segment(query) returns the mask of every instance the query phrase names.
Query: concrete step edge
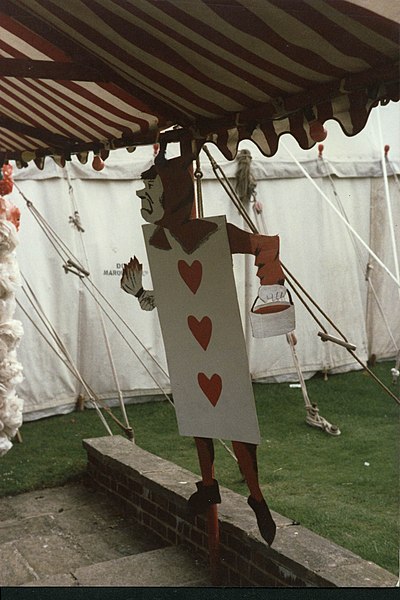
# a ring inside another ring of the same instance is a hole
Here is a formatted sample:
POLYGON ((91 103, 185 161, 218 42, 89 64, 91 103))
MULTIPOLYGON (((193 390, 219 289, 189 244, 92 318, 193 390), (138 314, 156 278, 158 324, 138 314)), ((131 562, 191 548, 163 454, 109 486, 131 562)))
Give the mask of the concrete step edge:
POLYGON ((100 586, 105 587, 109 586, 130 587, 152 586, 191 587, 205 587, 209 585, 207 570, 202 563, 196 564, 196 560, 189 554, 187 550, 179 546, 168 546, 136 554, 99 562, 73 569, 68 573, 61 573, 43 577, 38 580, 24 583, 20 587, 42 587, 63 586, 67 587, 100 586))

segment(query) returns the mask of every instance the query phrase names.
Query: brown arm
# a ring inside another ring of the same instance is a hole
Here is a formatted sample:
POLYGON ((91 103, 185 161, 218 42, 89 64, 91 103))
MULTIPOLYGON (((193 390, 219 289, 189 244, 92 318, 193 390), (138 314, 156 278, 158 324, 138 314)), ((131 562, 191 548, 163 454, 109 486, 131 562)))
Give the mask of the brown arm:
POLYGON ((279 235, 267 236, 259 234, 253 234, 240 229, 231 223, 227 223, 227 229, 230 248, 232 254, 239 253, 251 254, 255 256, 255 265, 258 267, 257 272, 261 285, 279 284, 283 285, 285 277, 279 259, 279 235))

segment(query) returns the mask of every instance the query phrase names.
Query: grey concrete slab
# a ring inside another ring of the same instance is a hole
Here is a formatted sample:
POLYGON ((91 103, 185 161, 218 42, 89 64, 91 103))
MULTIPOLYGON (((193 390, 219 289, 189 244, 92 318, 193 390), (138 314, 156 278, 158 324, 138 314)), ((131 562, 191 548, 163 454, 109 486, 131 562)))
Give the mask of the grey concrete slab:
POLYGON ((98 500, 98 494, 94 488, 77 483, 66 485, 61 487, 38 490, 10 497, 0 498, 0 506, 5 510, 7 506, 11 508, 16 516, 20 518, 42 515, 61 513, 66 509, 73 508, 78 504, 82 506, 89 504, 95 504, 98 500))
POLYGON ((90 506, 78 504, 75 506, 67 509, 60 513, 54 514, 54 520, 58 527, 63 530, 72 533, 88 533, 107 530, 112 524, 120 523, 123 518, 119 515, 113 515, 109 520, 105 520, 102 516, 97 513, 95 509, 90 506))
POLYGON ((109 585, 128 586, 169 585, 202 587, 208 584, 207 575, 202 567, 198 569, 195 560, 184 550, 167 549, 167 556, 157 551, 168 545, 133 519, 123 515, 118 507, 114 506, 108 497, 97 489, 80 484, 73 484, 58 488, 42 490, 17 496, 0 499, 0 514, 4 516, 0 526, 0 586, 59 587, 73 587, 79 585, 109 585), (77 579, 75 572, 79 574, 81 580, 77 579))
POLYGON ((0 544, 6 543, 6 542, 19 540, 19 539, 42 534, 44 531, 56 533, 56 527, 54 519, 52 515, 41 515, 36 517, 28 517, 4 521, 0 522, 0 544))
MULTIPOLYGON (((221 493, 222 502, 218 509, 219 515, 226 521, 250 531, 257 528, 255 514, 249 507, 246 499, 242 498, 240 502, 238 502, 238 494, 226 488, 222 488, 221 493)), ((273 511, 270 511, 275 521, 278 528, 283 528, 292 524, 292 520, 273 511)))
POLYGON ((89 564, 90 560, 83 551, 78 544, 62 535, 55 535, 50 534, 29 537, 20 539, 14 543, 16 548, 39 577, 61 573, 65 573, 80 566, 89 564))
MULTIPOLYGON (((42 490, 25 493, 18 495, 1 499, 0 502, 3 507, 7 504, 13 508, 15 514, 20 518, 42 515, 51 514, 64 509, 68 502, 68 495, 64 492, 63 488, 56 488, 49 490, 42 490)), ((70 501, 68 505, 73 505, 70 501)))
POLYGON ((203 564, 197 562, 182 547, 172 546, 132 556, 126 557, 73 570, 73 575, 77 581, 79 586, 104 587, 114 586, 145 587, 170 587, 183 586, 190 583, 207 580, 207 572, 203 564))
POLYGON ((210 587, 214 587, 210 582, 209 578, 207 579, 197 580, 189 582, 186 582, 182 584, 176 584, 176 587, 182 587, 197 588, 210 587))
POLYGON ((11 586, 18 586, 28 582, 35 581, 39 578, 33 569, 20 553, 13 542, 7 542, 0 546, 0 587, 11 586))
POLYGON ((11 502, 10 503, 10 498, 6 497, 7 498, 0 498, 0 522, 14 519, 16 516, 16 514, 11 502))
POLYGON ((32 581, 25 583, 18 587, 77 587, 78 584, 74 577, 70 574, 60 574, 52 576, 47 576, 39 580, 32 581))
POLYGON ((130 555, 134 555, 156 549, 168 545, 159 541, 159 539, 152 536, 138 524, 130 526, 126 525, 118 528, 110 528, 104 531, 93 533, 80 534, 77 538, 80 546, 89 558, 91 562, 100 562, 130 555))
MULTIPOLYGON (((338 580, 338 586, 351 588, 352 587, 362 588, 365 587, 389 587, 388 574, 384 569, 373 563, 368 561, 369 566, 369 570, 366 574, 364 565, 359 561, 355 561, 342 564, 330 570, 329 574, 334 581, 338 580)), ((398 579, 394 574, 391 579, 391 587, 395 587, 398 579)), ((320 575, 325 576, 328 574, 326 569, 321 569, 320 575)))
POLYGON ((315 572, 319 572, 325 568, 331 569, 344 563, 353 563, 357 557, 350 551, 331 542, 324 538, 299 525, 278 530, 272 549, 273 552, 280 552, 292 560, 299 561, 315 572))

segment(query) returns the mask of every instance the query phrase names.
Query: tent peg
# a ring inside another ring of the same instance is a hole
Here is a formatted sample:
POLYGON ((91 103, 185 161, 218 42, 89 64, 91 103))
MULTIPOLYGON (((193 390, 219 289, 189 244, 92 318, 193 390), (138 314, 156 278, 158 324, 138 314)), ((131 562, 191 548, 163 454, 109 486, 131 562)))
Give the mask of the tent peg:
POLYGON ((128 440, 133 442, 134 443, 135 443, 133 430, 132 427, 125 427, 124 430, 127 436, 128 440))
POLYGON ((330 341, 346 348, 346 349, 355 351, 356 350, 356 346, 355 345, 348 342, 335 337, 323 332, 318 332, 318 336, 320 337, 323 342, 330 341))

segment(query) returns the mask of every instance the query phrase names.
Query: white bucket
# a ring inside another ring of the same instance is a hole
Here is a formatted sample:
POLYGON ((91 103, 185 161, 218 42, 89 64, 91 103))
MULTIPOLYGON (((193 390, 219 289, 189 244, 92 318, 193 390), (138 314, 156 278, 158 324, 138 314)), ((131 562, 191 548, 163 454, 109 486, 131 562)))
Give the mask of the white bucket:
POLYGON ((254 302, 250 312, 250 319, 253 337, 258 338, 272 337, 289 333, 295 329, 295 311, 289 291, 284 286, 276 285, 270 286, 261 286, 259 290, 259 294, 254 302), (288 300, 284 299, 287 294, 288 300))

